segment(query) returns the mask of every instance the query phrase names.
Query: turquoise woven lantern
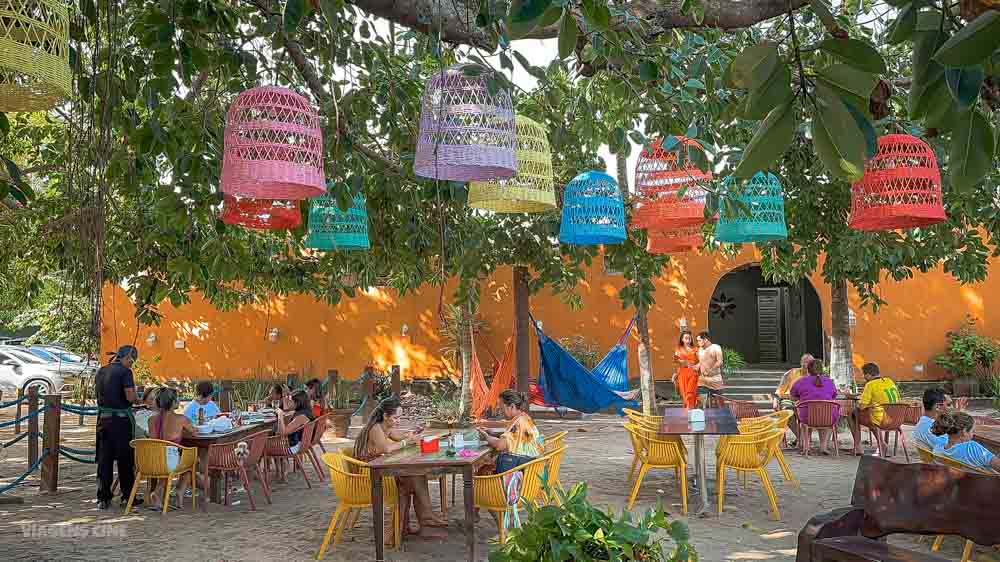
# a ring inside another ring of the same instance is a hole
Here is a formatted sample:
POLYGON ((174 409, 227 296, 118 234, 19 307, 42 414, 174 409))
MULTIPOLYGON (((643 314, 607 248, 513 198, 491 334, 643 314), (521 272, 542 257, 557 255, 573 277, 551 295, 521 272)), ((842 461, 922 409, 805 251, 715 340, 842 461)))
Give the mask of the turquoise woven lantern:
POLYGON ((322 196, 311 200, 307 238, 304 244, 309 248, 326 251, 337 250, 366 250, 370 248, 366 202, 363 196, 359 195, 354 197, 352 206, 345 211, 341 210, 332 196, 322 196))
MULTIPOLYGON (((739 195, 734 198, 746 207, 736 209, 737 216, 728 217, 723 213, 716 227, 715 237, 718 242, 737 243, 762 242, 787 239, 787 229, 785 219, 783 188, 778 178, 772 173, 758 172, 746 184, 739 195)), ((726 187, 730 187, 735 179, 732 175, 723 180, 726 187)))
POLYGON ((624 202, 617 182, 608 174, 598 171, 588 171, 577 176, 566 186, 563 198, 563 209, 559 237, 561 243, 579 245, 618 244, 626 241, 624 202))

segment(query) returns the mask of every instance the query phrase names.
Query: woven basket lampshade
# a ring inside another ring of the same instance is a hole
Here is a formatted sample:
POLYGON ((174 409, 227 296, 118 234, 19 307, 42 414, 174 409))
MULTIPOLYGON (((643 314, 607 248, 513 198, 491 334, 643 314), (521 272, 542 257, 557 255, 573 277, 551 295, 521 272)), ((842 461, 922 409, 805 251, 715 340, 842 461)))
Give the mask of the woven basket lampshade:
POLYGON ((892 134, 879 137, 876 156, 867 161, 864 177, 852 186, 852 204, 849 227, 859 230, 894 230, 926 226, 945 221, 947 217, 943 206, 940 171, 934 152, 925 142, 911 135, 892 134))
POLYGON ((565 188, 559 238, 562 243, 580 245, 617 244, 626 241, 624 204, 621 191, 615 179, 603 172, 589 171, 576 176, 565 188))
POLYGON ((305 243, 306 247, 326 251, 339 250, 370 249, 368 230, 368 217, 365 198, 361 194, 354 197, 352 205, 345 211, 340 209, 335 199, 328 196, 319 197, 311 201, 309 216, 308 234, 305 243))
POLYGON ((289 230, 301 226, 301 216, 298 201, 280 200, 267 200, 237 197, 229 195, 225 195, 220 219, 226 224, 243 226, 254 229, 263 230, 289 230))
MULTIPOLYGON (((736 199, 745 207, 738 210, 738 216, 728 217, 723 213, 716 227, 715 235, 716 241, 731 243, 764 242, 787 239, 787 229, 785 220, 783 188, 778 178, 773 173, 758 172, 746 184, 736 199)), ((733 176, 728 176, 724 182, 726 187, 730 187, 734 180, 733 176)))
POLYGON ((683 253, 693 251, 703 245, 701 226, 686 226, 673 229, 661 230, 649 229, 648 234, 646 252, 653 254, 683 253))
POLYGON ((0 112, 24 112, 50 109, 70 94, 72 73, 69 64, 69 14, 67 3, 60 0, 0 0, 0 112))
POLYGON ((323 165, 322 138, 320 118, 306 98, 286 88, 266 86, 253 88, 240 93, 229 108, 225 132, 225 143, 221 179, 221 190, 225 193, 249 198, 279 200, 299 200, 322 195, 325 191, 325 177, 323 165))
POLYGON ((516 118, 518 172, 514 178, 485 181, 475 181, 470 183, 468 201, 470 207, 502 213, 543 212, 557 208, 554 188, 551 152, 545 129, 538 123, 519 114, 516 118))
POLYGON ((515 115, 510 94, 504 87, 491 94, 489 86, 490 71, 477 65, 460 64, 434 74, 427 83, 422 100, 421 118, 413 171, 421 177, 462 182, 511 178, 517 171, 515 115))
POLYGON ((664 148, 662 139, 656 141, 641 153, 637 163, 635 181, 639 201, 633 214, 632 223, 633 227, 666 229, 687 226, 696 226, 705 223, 704 215, 707 192, 703 187, 714 178, 711 171, 703 171, 695 165, 689 155, 690 151, 704 151, 698 141, 678 136, 678 143, 669 150, 664 148))

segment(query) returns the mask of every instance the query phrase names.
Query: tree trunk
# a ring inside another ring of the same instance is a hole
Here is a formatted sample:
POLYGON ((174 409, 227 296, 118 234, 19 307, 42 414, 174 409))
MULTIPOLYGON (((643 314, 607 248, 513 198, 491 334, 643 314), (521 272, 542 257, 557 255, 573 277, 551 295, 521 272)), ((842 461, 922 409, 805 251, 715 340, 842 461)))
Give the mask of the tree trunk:
POLYGON ((460 410, 462 418, 465 419, 469 416, 472 406, 471 385, 471 377, 472 341, 469 329, 471 325, 471 311, 468 317, 459 322, 460 329, 462 330, 460 340, 460 351, 462 366, 462 374, 460 400, 460 410))
POLYGON ((643 413, 646 415, 655 415, 656 400, 655 393, 655 386, 652 373, 651 356, 651 347, 648 329, 647 311, 639 310, 636 326, 639 333, 640 341, 638 349, 640 376, 640 382, 642 395, 643 413))
POLYGON ((515 266, 513 270, 514 301, 516 325, 516 387, 519 392, 528 392, 531 380, 530 369, 530 333, 531 327, 529 323, 529 291, 528 284, 529 274, 526 268, 522 266, 515 266))
POLYGON ((831 285, 831 307, 832 329, 830 361, 830 369, 831 377, 839 387, 851 384, 854 376, 852 346, 849 319, 848 285, 846 280, 838 280, 831 285))

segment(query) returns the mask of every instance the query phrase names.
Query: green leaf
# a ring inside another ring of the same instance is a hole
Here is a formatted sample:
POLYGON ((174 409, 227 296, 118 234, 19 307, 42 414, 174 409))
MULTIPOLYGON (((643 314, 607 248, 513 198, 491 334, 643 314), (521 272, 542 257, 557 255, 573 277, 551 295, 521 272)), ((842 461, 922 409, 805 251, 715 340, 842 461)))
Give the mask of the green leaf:
POLYGON ((645 82, 651 82, 660 77, 660 68, 652 61, 645 60, 639 63, 639 79, 645 82))
POLYGON ((5 113, 0 112, 0 137, 5 136, 9 133, 10 129, 10 124, 8 119, 5 113))
POLYGON ((724 80, 727 86, 742 89, 752 89, 762 84, 770 77, 778 63, 778 51, 775 43, 765 41, 744 51, 734 59, 727 70, 724 80))
POLYGON ((862 71, 848 65, 837 63, 822 69, 818 71, 819 79, 831 86, 867 100, 878 83, 878 77, 871 73, 862 71))
POLYGON ((924 125, 928 128, 934 128, 944 131, 948 131, 952 129, 957 122, 961 112, 956 101, 955 101, 946 85, 939 82, 926 101, 926 115, 924 118, 924 125))
POLYGON ((845 101, 846 107, 851 114, 864 136, 866 149, 866 159, 870 159, 875 157, 877 153, 877 134, 873 126, 868 118, 865 114, 850 103, 845 101))
POLYGON ((917 10, 914 4, 910 4, 900 12, 896 19, 890 24, 887 35, 887 41, 891 44, 899 44, 909 39, 915 31, 917 23, 917 10))
POLYGON ((862 40, 849 38, 849 39, 828 38, 819 44, 819 48, 852 66, 866 72, 877 74, 884 74, 886 70, 885 62, 877 50, 870 44, 862 40))
POLYGON ((1000 46, 1000 11, 988 10, 956 33, 941 46, 934 55, 934 59, 945 66, 952 67, 967 67, 981 63, 991 56, 1000 46))
POLYGON ((539 80, 545 80, 546 76, 545 71, 541 68, 531 65, 525 57, 516 51, 512 51, 519 63, 529 74, 539 80))
POLYGON ((835 18, 826 4, 825 0, 813 0, 810 5, 814 13, 815 13, 827 28, 839 28, 839 24, 837 23, 835 18))
POLYGON ((306 0, 287 0, 283 15, 283 23, 285 32, 290 34, 296 31, 306 12, 306 0))
POLYGON ((551 4, 553 0, 512 0, 509 12, 511 22, 520 23, 530 22, 535 20, 544 14, 551 4))
POLYGON ((976 109, 969 109, 961 114, 956 124, 953 134, 949 163, 952 185, 959 189, 971 188, 985 178, 991 169, 994 150, 994 138, 992 128, 984 115, 976 109))
POLYGON ((791 85, 791 73, 787 64, 780 63, 775 69, 765 83, 758 87, 751 90, 749 96, 749 100, 744 114, 747 119, 762 119, 774 108, 790 100, 793 96, 791 85))
POLYGON ((981 65, 964 68, 950 68, 945 71, 945 79, 951 94, 958 103, 960 108, 964 110, 975 103, 979 96, 980 90, 985 77, 985 73, 981 65))
POLYGON ((577 44, 578 29, 576 20, 572 13, 567 10, 563 15, 560 27, 558 41, 558 49, 560 58, 566 58, 574 52, 577 44))
POLYGON ((734 173, 741 178, 751 178, 756 172, 766 169, 776 160, 783 155, 792 142, 797 124, 793 103, 788 102, 773 109, 761 123, 752 139, 745 149, 741 160, 734 173))
POLYGON ((864 136, 846 105, 832 88, 818 83, 816 90, 816 106, 812 121, 813 142, 818 154, 826 167, 834 176, 854 182, 860 180, 864 173, 865 147, 864 136))
POLYGON ((328 26, 332 29, 335 27, 339 19, 339 14, 343 4, 342 0, 320 0, 320 6, 321 12, 328 26))
POLYGON ((910 118, 916 120, 922 119, 931 111, 933 102, 941 100, 940 92, 947 94, 948 90, 942 73, 934 82, 923 86, 914 87, 911 85, 909 113, 910 118))
POLYGON ((551 6, 543 15, 538 24, 539 27, 549 27, 559 21, 563 13, 563 8, 559 6, 551 6))
POLYGON ((610 19, 611 15, 606 0, 583 0, 583 11, 585 20, 599 30, 606 31, 610 29, 610 19))

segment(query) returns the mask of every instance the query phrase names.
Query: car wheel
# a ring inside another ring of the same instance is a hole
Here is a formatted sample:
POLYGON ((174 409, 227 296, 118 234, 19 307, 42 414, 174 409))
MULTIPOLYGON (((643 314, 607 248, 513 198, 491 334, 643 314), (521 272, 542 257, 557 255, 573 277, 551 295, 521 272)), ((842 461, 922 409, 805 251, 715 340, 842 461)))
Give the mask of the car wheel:
POLYGON ((23 387, 23 395, 27 396, 30 388, 37 388, 39 395, 46 394, 54 394, 55 390, 49 382, 43 379, 32 379, 25 383, 23 387))

